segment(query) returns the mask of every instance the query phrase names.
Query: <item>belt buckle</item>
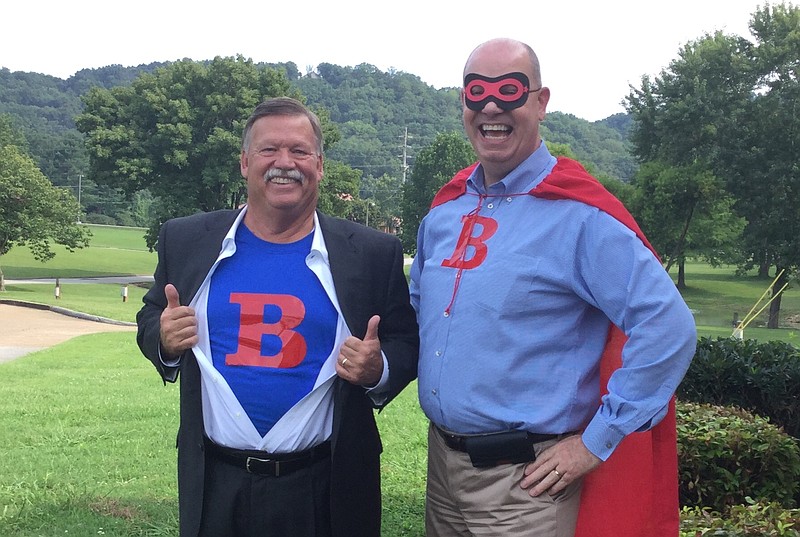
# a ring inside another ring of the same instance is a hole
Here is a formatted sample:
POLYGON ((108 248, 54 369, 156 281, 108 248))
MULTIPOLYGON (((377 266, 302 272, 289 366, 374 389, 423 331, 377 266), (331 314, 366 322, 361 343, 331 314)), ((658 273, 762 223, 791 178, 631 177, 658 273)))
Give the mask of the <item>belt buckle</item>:
POLYGON ((269 459, 264 459, 253 457, 247 456, 245 468, 248 473, 255 473, 250 469, 250 465, 252 461, 268 463, 273 462, 275 466, 275 477, 280 477, 280 461, 269 459))

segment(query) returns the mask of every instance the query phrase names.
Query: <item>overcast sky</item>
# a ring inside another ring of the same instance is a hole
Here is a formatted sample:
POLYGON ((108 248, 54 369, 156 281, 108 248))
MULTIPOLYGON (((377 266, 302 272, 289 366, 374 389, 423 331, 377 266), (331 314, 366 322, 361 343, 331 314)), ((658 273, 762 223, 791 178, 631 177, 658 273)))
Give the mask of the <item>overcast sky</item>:
POLYGON ((435 88, 461 85, 462 69, 467 56, 477 44, 494 37, 511 37, 527 42, 536 50, 542 67, 543 83, 551 89, 550 111, 566 112, 593 121, 624 110, 620 102, 644 74, 655 76, 676 57, 682 44, 717 30, 749 37, 748 24, 752 14, 764 2, 753 0, 676 0, 657 2, 645 0, 563 0, 550 2, 499 0, 404 0, 393 2, 344 0, 252 1, 205 2, 201 0, 137 0, 128 2, 84 0, 7 0, 0 10, 0 66, 15 71, 31 71, 67 78, 80 69, 119 64, 127 66, 186 58, 201 60, 240 54, 257 62, 294 62, 301 72, 324 62, 347 67, 367 62, 386 72, 390 68, 416 75, 435 88))

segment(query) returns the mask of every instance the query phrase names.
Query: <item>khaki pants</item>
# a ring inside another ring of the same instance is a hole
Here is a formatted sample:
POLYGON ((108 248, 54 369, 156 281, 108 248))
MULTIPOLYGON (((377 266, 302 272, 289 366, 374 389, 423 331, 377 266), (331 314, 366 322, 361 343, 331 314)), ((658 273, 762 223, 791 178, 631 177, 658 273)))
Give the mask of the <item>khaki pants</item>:
MULTIPOLYGON (((449 448, 431 425, 428 434, 428 465, 426 507, 426 537, 492 536, 497 537, 573 537, 577 519, 582 481, 578 480, 554 497, 546 493, 534 498, 519 486, 526 464, 510 464, 487 468, 474 468, 467 454, 449 448)), ((536 454, 557 442, 552 440, 534 445, 536 454)))

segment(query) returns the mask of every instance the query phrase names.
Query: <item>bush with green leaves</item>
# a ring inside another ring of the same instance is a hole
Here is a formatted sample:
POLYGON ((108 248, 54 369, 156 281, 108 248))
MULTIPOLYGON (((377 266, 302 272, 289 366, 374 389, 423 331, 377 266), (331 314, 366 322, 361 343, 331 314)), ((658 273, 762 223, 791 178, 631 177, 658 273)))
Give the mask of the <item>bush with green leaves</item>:
POLYGON ((800 537, 800 510, 794 509, 787 509, 774 502, 757 502, 748 498, 747 504, 734 506, 724 515, 706 508, 692 507, 684 507, 681 512, 680 537, 696 537, 700 536, 727 537, 800 537))
POLYGON ((677 423, 681 506, 704 507, 725 513, 733 506, 745 503, 748 497, 767 502, 776 502, 786 507, 795 507, 794 499, 800 485, 800 448, 796 440, 765 419, 738 408, 679 402, 677 406, 677 423))
POLYGON ((800 439, 800 350, 791 344, 779 341, 760 343, 756 340, 738 340, 722 337, 715 339, 704 337, 699 340, 693 361, 677 392, 678 396, 682 400, 743 408, 761 416, 769 418, 772 423, 782 427, 790 435, 800 439))

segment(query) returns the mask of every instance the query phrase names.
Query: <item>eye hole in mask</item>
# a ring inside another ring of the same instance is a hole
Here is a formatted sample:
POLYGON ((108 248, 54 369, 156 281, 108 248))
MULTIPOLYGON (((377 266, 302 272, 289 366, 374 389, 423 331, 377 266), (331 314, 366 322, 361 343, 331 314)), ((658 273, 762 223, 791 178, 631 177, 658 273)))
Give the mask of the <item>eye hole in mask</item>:
POLYGON ((505 112, 523 106, 527 101, 529 94, 540 90, 541 87, 530 91, 530 83, 528 78, 524 73, 514 72, 492 78, 474 73, 470 73, 465 76, 463 93, 466 106, 473 111, 481 111, 489 102, 493 102, 505 112))

